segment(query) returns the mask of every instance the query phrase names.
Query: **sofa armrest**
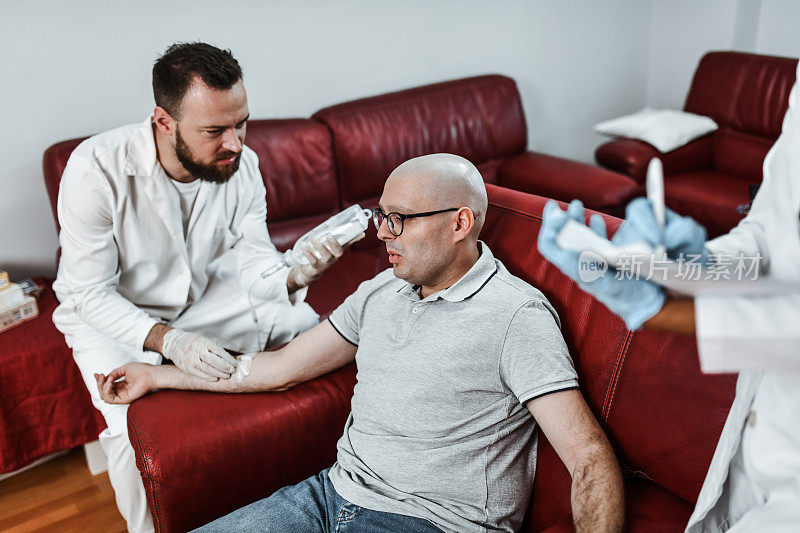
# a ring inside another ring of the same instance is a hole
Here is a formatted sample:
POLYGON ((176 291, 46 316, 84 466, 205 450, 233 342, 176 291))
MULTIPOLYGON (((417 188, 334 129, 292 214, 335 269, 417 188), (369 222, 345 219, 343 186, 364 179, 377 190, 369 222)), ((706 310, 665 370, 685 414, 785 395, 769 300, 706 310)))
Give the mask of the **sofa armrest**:
POLYGON ((526 152, 506 160, 498 171, 498 184, 511 189, 568 202, 576 198, 581 200, 587 208, 615 215, 622 215, 626 204, 633 198, 642 194, 642 188, 637 183, 627 176, 591 165, 534 152, 526 152))
POLYGON ((269 495, 281 487, 298 482, 332 465, 336 456, 336 442, 340 437, 350 409, 350 400, 355 382, 355 363, 331 373, 283 392, 242 394, 225 394, 202 392, 162 391, 151 394, 133 403, 128 412, 129 433, 146 491, 156 530, 160 532, 187 531, 269 495))
POLYGON ((621 173, 634 179, 638 184, 644 184, 649 161, 654 157, 661 158, 665 175, 710 169, 712 165, 712 134, 700 138, 674 150, 663 154, 647 143, 632 139, 624 139, 608 142, 599 146, 595 152, 595 158, 598 164, 607 169, 621 173))

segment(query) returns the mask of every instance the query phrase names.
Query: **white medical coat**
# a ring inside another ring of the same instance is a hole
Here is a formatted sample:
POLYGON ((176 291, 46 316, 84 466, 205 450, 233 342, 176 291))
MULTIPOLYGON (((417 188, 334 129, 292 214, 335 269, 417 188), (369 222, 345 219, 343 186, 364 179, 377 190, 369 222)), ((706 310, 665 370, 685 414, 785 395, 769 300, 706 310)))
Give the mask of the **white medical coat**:
MULTIPOLYGON (((230 349, 247 352, 263 349, 280 309, 303 301, 305 288, 289 296, 286 286, 287 271, 263 280, 259 273, 282 258, 270 240, 266 225, 266 195, 255 152, 244 146, 239 169, 226 184, 201 183, 184 237, 179 195, 157 158, 151 118, 142 123, 121 127, 85 140, 72 153, 62 177, 58 201, 61 255, 57 278, 53 286, 60 302, 52 319, 74 350, 90 351, 113 340, 140 350, 149 331, 157 321, 192 331, 202 324, 201 333, 230 349)), ((153 362, 143 355, 142 361, 153 362)))
MULTIPOLYGON (((693 514, 687 527, 686 532, 724 531, 731 527, 739 531, 800 531, 800 371, 800 293, 789 293, 764 296, 695 296, 698 348, 704 371, 740 371, 735 397, 693 514)), ((728 234, 708 242, 709 251, 731 255, 763 256, 762 269, 775 279, 800 283, 800 96, 796 83, 792 90, 782 132, 764 162, 764 179, 747 217, 728 234)))

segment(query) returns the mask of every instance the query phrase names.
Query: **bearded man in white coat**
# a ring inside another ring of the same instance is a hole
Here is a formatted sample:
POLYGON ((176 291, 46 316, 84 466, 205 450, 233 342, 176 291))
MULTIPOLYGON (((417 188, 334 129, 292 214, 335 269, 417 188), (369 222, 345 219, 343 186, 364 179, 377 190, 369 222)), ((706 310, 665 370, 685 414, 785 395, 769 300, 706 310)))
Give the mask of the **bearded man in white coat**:
MULTIPOLYGON (((583 282, 575 274, 579 254, 561 249, 554 239, 569 217, 584 224, 583 209, 574 202, 566 214, 554 204, 546 207, 539 242, 540 252, 624 320, 631 330, 644 327, 696 334, 701 366, 705 372, 739 372, 736 394, 697 502, 685 532, 691 533, 766 531, 776 533, 800 531, 800 89, 797 82, 792 88, 781 134, 764 161, 763 181, 746 218, 727 234, 706 243, 704 229, 691 219, 668 211, 665 228, 656 222, 651 205, 644 199, 633 200, 626 212, 626 221, 611 241, 622 244, 643 240, 654 247, 662 245, 671 259, 696 256, 705 264, 718 267, 728 260, 754 262, 760 267, 756 275, 768 277, 773 288, 747 294, 734 295, 702 290, 690 298, 674 298, 651 282, 639 279, 619 279, 611 270, 594 282, 583 282)), ((597 233, 606 233, 595 214, 589 223, 597 233)))
POLYGON ((130 531, 152 531, 153 524, 127 432, 127 406, 106 404, 99 399, 93 376, 129 362, 161 363, 164 357, 186 372, 208 380, 228 379, 238 363, 227 351, 252 352, 283 343, 319 322, 317 314, 304 301, 307 286, 342 254, 342 248, 333 239, 312 243, 305 251, 310 262, 263 279, 259 274, 282 258, 270 240, 266 225, 266 193, 255 152, 243 145, 249 113, 241 68, 230 52, 202 43, 172 44, 153 67, 154 114, 142 123, 117 128, 86 140, 74 150, 63 173, 58 200, 61 258, 54 289, 61 304, 52 315, 55 324, 64 334, 96 407, 102 412, 108 427, 100 435, 118 505, 130 531))

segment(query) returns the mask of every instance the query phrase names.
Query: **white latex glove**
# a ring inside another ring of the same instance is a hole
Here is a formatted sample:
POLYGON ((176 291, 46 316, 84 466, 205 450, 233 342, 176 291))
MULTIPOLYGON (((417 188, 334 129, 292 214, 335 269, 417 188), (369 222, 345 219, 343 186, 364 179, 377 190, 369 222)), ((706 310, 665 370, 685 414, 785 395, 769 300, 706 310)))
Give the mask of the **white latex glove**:
POLYGON ((176 366, 184 372, 211 381, 215 381, 220 378, 227 379, 236 371, 236 360, 224 349, 204 336, 177 329, 173 329, 165 334, 162 347, 162 354, 174 362, 176 366))
POLYGON ((302 245, 304 254, 310 263, 293 267, 292 272, 295 282, 299 288, 304 287, 321 276, 323 272, 339 259, 342 255, 345 248, 357 241, 363 238, 366 234, 362 233, 344 246, 340 245, 333 237, 328 236, 325 240, 321 242, 315 239, 311 239, 302 245))

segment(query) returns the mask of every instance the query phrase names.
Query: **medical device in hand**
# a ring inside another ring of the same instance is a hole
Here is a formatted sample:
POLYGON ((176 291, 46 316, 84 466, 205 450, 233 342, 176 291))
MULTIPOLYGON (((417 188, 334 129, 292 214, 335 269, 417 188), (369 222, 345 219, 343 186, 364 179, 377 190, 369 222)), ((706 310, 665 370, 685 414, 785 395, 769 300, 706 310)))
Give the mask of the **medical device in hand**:
POLYGON ((617 269, 626 264, 631 263, 626 259, 633 256, 642 257, 655 254, 653 248, 643 242, 632 243, 624 246, 616 246, 607 239, 601 237, 585 225, 573 220, 568 220, 556 238, 556 242, 561 249, 579 252, 593 252, 601 258, 610 266, 617 269))
MULTIPOLYGON (((661 230, 663 231, 666 221, 662 162, 657 158, 652 158, 649 163, 646 178, 646 194, 652 208, 655 220, 661 230)), ((654 251, 656 259, 661 260, 666 259, 666 249, 663 244, 659 244, 654 251)))
MULTIPOLYGON (((710 279, 702 275, 688 276, 682 274, 678 262, 668 260, 663 245, 654 248, 644 241, 618 246, 597 234, 584 224, 569 219, 556 237, 556 242, 562 249, 577 252, 592 252, 604 260, 608 266, 620 270, 627 270, 637 278, 646 279, 668 289, 687 295, 712 294, 718 296, 730 295, 735 296, 747 294, 762 295, 796 293, 800 293, 800 284, 773 279, 767 276, 756 279, 710 279), (634 260, 636 268, 632 269, 634 260)), ((649 163, 646 181, 647 197, 652 207, 655 221, 662 229, 665 225, 665 214, 663 176, 661 161, 653 157, 649 163)))
MULTIPOLYGON (((646 267, 648 263, 664 259, 666 255, 662 245, 654 249, 645 241, 632 243, 622 246, 617 246, 607 239, 598 235, 583 223, 569 219, 556 237, 556 243, 563 249, 578 252, 592 251, 599 256, 610 266, 618 269, 624 265, 630 265, 630 258, 634 256, 640 260, 639 264, 646 267)), ((662 164, 659 159, 654 158, 649 162, 646 180, 647 196, 651 203, 656 221, 662 229, 665 224, 665 213, 662 164)))
POLYGON ((311 230, 298 239, 294 246, 283 254, 282 261, 272 266, 261 273, 261 278, 266 278, 284 268, 289 268, 303 264, 309 264, 309 260, 304 254, 303 245, 313 239, 322 242, 328 237, 332 237, 341 245, 347 244, 366 230, 372 214, 370 210, 361 208, 357 203, 335 215, 311 230))

